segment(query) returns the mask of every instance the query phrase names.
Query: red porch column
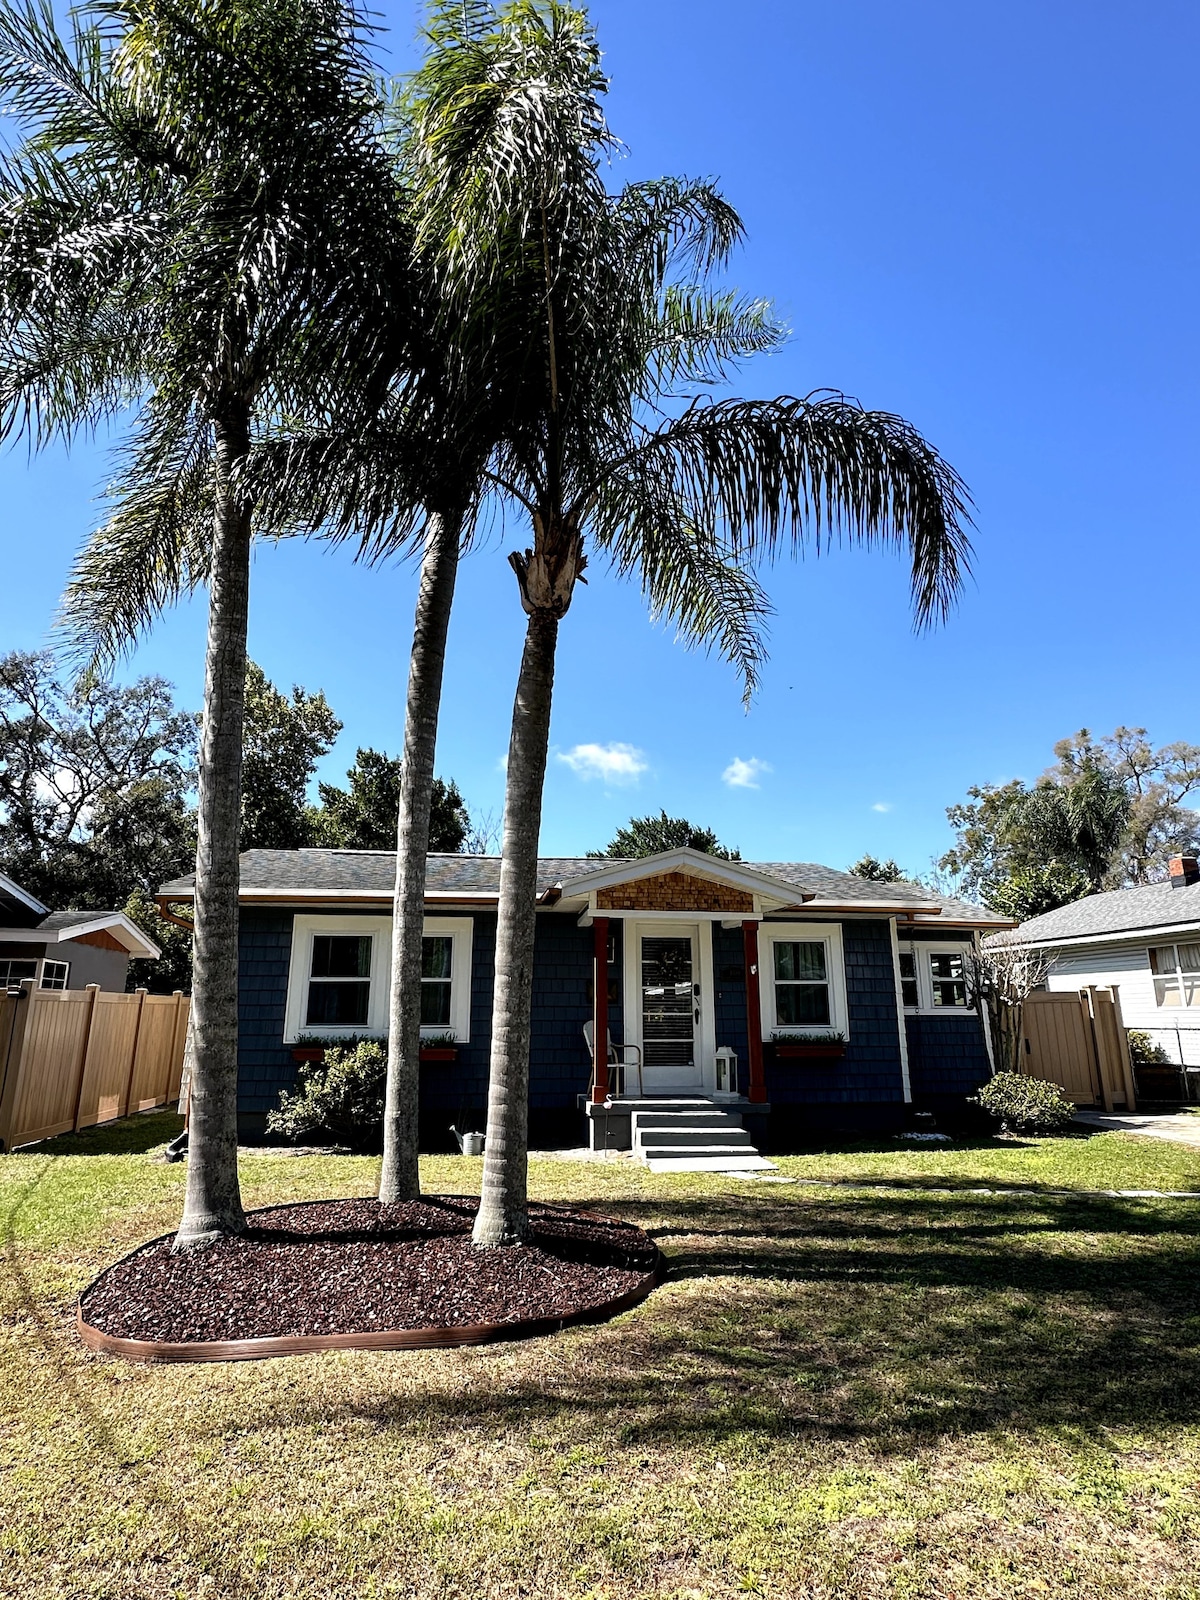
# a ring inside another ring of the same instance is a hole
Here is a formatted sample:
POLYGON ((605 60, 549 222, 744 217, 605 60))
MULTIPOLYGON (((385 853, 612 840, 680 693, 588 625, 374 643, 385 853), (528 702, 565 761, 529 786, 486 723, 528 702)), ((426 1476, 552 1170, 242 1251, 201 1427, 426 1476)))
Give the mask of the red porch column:
POLYGON ((748 1038, 749 1079, 748 1098, 753 1103, 765 1103, 767 1098, 764 1073, 759 972, 758 925, 755 921, 742 921, 744 952, 748 1038))
POLYGON ((609 1093, 608 1038, 608 940, 609 918, 596 916, 593 921, 594 945, 593 1011, 594 1073, 593 1103, 603 1104, 609 1093))

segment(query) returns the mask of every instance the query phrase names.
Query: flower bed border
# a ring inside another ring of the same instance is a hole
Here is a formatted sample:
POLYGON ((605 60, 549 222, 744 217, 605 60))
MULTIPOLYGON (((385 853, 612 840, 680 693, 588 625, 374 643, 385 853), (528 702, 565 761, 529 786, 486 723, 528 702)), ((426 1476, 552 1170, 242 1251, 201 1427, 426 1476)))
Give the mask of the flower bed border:
MULTIPOLYGON (((81 1341, 90 1351, 144 1364, 231 1362, 306 1354, 332 1350, 411 1350, 476 1345, 548 1335, 573 1325, 606 1321, 644 1301, 666 1277, 666 1261, 657 1247, 655 1266, 632 1290, 610 1300, 561 1315, 504 1322, 328 1334, 263 1336, 241 1339, 176 1342, 133 1339, 106 1333, 84 1320, 82 1298, 112 1270, 150 1245, 174 1237, 170 1232, 139 1245, 101 1272, 82 1293, 76 1307, 76 1326, 81 1341)), ((326 1204, 324 1200, 291 1203, 295 1205, 326 1204)), ((257 1209, 264 1211, 279 1210, 277 1205, 257 1209)), ((247 1220, 258 1213, 247 1212, 247 1220)))

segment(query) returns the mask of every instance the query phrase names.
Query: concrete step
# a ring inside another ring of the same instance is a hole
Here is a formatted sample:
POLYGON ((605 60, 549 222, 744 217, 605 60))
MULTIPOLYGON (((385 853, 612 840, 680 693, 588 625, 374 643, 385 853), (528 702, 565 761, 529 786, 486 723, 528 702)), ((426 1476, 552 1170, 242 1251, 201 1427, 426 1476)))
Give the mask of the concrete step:
POLYGON ((686 1127, 707 1127, 720 1128, 741 1127, 741 1119, 719 1110, 712 1111, 635 1112, 632 1118, 633 1128, 638 1129, 686 1127))
POLYGON ((726 1127, 720 1128, 688 1126, 643 1128, 638 1126, 633 1133, 633 1147, 635 1151, 651 1148, 682 1148, 715 1147, 742 1150, 754 1150, 749 1133, 741 1127, 726 1127))
POLYGON ((708 1155, 694 1152, 679 1152, 676 1158, 656 1152, 644 1155, 645 1164, 650 1171, 658 1173, 685 1173, 689 1172, 734 1173, 775 1170, 773 1163, 756 1154, 708 1155))
POLYGON ((752 1145, 735 1146, 721 1141, 710 1141, 706 1143, 687 1145, 665 1144, 649 1144, 635 1147, 634 1155, 643 1159, 682 1160, 692 1157, 715 1157, 728 1156, 732 1158, 757 1157, 758 1153, 752 1145))

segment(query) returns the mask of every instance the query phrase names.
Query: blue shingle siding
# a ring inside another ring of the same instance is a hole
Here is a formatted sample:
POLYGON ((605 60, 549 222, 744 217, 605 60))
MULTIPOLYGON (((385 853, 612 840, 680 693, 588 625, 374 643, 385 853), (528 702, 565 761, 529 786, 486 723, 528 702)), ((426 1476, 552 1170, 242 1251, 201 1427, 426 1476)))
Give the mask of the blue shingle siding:
POLYGON ((911 1081, 914 1101, 918 1105, 961 1098, 971 1094, 990 1077, 991 1071, 979 1017, 971 1012, 939 1016, 909 1015, 906 1019, 911 1081))
MULTIPOLYGON (((848 921, 842 925, 848 1019, 846 1056, 834 1061, 774 1061, 768 1047, 766 1070, 768 1100, 774 1105, 811 1104, 903 1103, 903 1084, 890 927, 887 921, 848 921)), ((763 983, 770 982, 770 975, 763 973, 763 983)))
POLYGON ((283 1044, 288 975, 291 952, 293 913, 282 910, 259 910, 243 907, 240 914, 239 943, 239 1113, 259 1118, 277 1105, 280 1088, 291 1088, 297 1078, 290 1048, 283 1044))
MULTIPOLYGON (((775 1062, 766 1048, 767 1099, 779 1110, 780 1129, 809 1130, 903 1114, 903 1094, 890 930, 886 920, 846 921, 842 927, 849 1022, 847 1055, 834 1062, 775 1062)), ((534 962, 535 1001, 531 1043, 530 1088, 532 1139, 580 1136, 577 1102, 590 1083, 590 1061, 581 1029, 591 1014, 593 930, 579 927, 575 913, 538 914, 534 962)), ((247 1127, 261 1129, 263 1115, 278 1103, 279 1090, 293 1086, 297 1071, 283 1039, 293 912, 248 908, 241 912, 239 1108, 247 1127)), ((495 913, 473 914, 471 1034, 454 1063, 426 1063, 422 1068, 422 1138, 428 1148, 444 1144, 448 1125, 483 1127, 485 1115, 494 970, 495 913)), ((957 1016, 907 1018, 913 1097, 919 1102, 966 1096, 988 1076, 988 1065, 977 1018, 957 1016)), ((748 1048, 742 931, 713 925, 715 1042, 737 1051, 741 1092, 748 1090, 748 1048)), ((619 1044, 624 1037, 622 922, 610 921, 614 960, 609 966, 611 1033, 619 1044)))

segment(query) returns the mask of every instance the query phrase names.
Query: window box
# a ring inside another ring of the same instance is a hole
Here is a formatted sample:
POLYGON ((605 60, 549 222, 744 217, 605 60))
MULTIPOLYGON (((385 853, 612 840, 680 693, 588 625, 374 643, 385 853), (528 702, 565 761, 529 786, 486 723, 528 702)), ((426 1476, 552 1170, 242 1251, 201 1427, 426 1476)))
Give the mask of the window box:
POLYGON ((319 1062, 324 1060, 325 1046, 297 1046, 292 1049, 291 1057, 294 1062, 300 1063, 319 1062))
POLYGON ((774 1056, 778 1060, 828 1060, 844 1058, 846 1051, 846 1042, 832 1039, 824 1042, 800 1042, 774 1041, 774 1056))
POLYGON ((430 1045, 422 1044, 420 1048, 420 1059, 421 1063, 432 1062, 453 1062, 457 1060, 458 1050, 457 1045, 430 1045))

